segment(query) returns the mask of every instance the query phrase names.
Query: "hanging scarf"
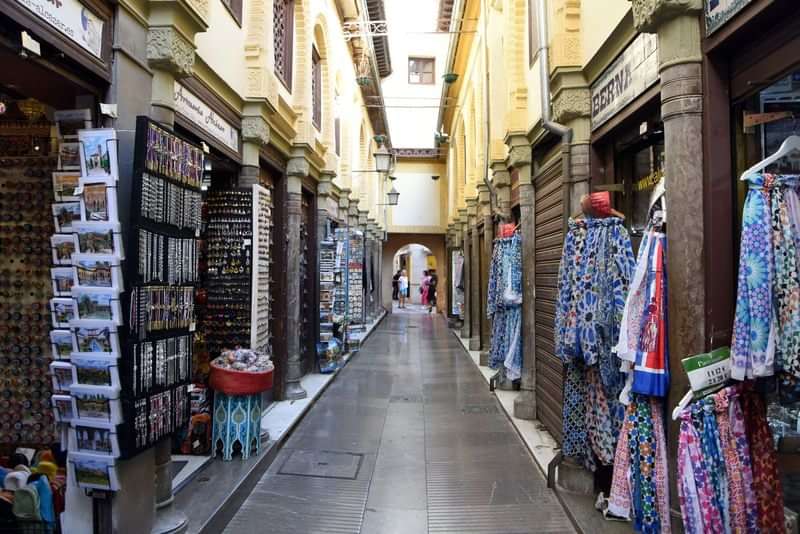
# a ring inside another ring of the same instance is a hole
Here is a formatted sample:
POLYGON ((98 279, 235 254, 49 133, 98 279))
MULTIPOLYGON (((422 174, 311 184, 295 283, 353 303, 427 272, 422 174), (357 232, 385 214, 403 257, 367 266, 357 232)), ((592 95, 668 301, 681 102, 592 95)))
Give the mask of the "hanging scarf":
POLYGON ((770 175, 749 177, 750 184, 743 213, 737 299, 732 337, 731 364, 732 378, 739 380, 772 375, 775 355, 775 325, 773 319, 773 281, 774 277, 773 260, 771 212, 771 190, 775 181, 770 175))
POLYGON ((516 234, 511 237, 495 239, 487 289, 487 315, 492 321, 492 333, 489 356, 489 368, 496 369, 505 366, 507 379, 514 380, 521 378, 522 362, 522 338, 521 334, 522 322, 521 306, 522 292, 522 276, 521 235, 516 234))
POLYGON ((615 515, 630 519, 633 514, 634 531, 649 534, 670 534, 671 524, 668 495, 668 479, 666 473, 666 444, 661 403, 657 400, 638 395, 634 395, 628 408, 615 455, 612 487, 609 499, 609 511, 615 515))
POLYGON ((768 425, 766 415, 766 406, 760 395, 752 391, 744 391, 741 396, 741 402, 744 422, 752 460, 753 486, 755 490, 758 512, 759 526, 762 532, 766 533, 781 532, 785 529, 784 522, 784 503, 782 487, 775 453, 773 437, 768 425))
POLYGON ((624 309, 620 332, 619 341, 614 350, 620 358, 632 364, 632 375, 631 390, 636 393, 661 397, 666 396, 669 389, 667 303, 666 252, 666 235, 651 229, 646 233, 642 242, 633 281, 624 309))

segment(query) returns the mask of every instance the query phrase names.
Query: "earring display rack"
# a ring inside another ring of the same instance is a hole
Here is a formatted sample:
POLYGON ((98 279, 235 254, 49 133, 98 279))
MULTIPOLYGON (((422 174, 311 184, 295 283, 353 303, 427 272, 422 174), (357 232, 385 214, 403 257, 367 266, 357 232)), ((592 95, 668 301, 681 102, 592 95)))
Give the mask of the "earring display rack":
POLYGON ((270 271, 272 260, 270 252, 272 246, 273 206, 271 190, 258 185, 253 185, 253 241, 255 245, 254 254, 254 263, 252 283, 252 326, 250 347, 254 350, 268 354, 272 354, 270 325, 271 313, 271 289, 270 271))
POLYGON ((51 317, 48 300, 52 293, 50 267, 53 261, 50 240, 53 229, 51 205, 54 199, 51 176, 57 165, 57 158, 46 155, 50 140, 43 141, 44 155, 35 153, 33 139, 42 128, 34 126, 35 131, 21 127, 12 134, 0 133, 0 246, 0 392, 0 446, 33 446, 53 443, 56 438, 51 407, 52 383, 48 366, 51 361, 51 317))
POLYGON ((205 285, 207 293, 206 311, 202 326, 208 351, 213 358, 223 350, 239 347, 249 347, 251 342, 252 284, 253 273, 254 209, 254 196, 252 188, 210 191, 207 198, 208 223, 206 228, 207 266, 205 285))
POLYGON ((194 297, 199 277, 199 238, 201 223, 200 187, 203 169, 203 149, 148 117, 137 117, 129 227, 125 233, 126 250, 130 256, 125 263, 124 279, 131 282, 131 291, 122 298, 129 328, 120 336, 123 354, 121 362, 121 398, 125 424, 119 431, 121 457, 127 458, 139 453, 187 424, 189 415, 188 384, 192 377, 192 356, 196 317, 194 297))
POLYGON ((350 326, 356 326, 363 325, 365 321, 364 314, 364 259, 365 249, 363 232, 356 230, 350 231, 349 246, 348 271, 348 298, 349 302, 348 311, 350 326))

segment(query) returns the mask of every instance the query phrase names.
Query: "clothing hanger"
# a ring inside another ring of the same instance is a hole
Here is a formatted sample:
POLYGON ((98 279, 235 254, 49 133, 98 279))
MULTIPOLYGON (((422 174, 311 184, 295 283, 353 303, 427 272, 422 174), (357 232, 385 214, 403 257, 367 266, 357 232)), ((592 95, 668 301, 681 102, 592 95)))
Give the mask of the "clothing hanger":
POLYGON ((741 175, 740 180, 744 181, 750 176, 758 171, 760 171, 779 160, 795 151, 800 151, 800 136, 796 135, 790 135, 781 145, 777 152, 763 160, 746 171, 741 175))
POLYGON ((675 420, 679 419, 681 415, 693 398, 694 394, 692 390, 690 389, 679 402, 675 409, 672 412, 672 419, 675 420))

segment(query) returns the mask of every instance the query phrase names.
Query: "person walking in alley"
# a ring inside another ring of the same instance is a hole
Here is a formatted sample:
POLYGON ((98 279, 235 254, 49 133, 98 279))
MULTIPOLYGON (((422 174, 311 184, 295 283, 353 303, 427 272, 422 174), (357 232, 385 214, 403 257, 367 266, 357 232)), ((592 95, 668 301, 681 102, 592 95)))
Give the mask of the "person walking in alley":
POLYGON ((401 270, 399 270, 393 275, 392 282, 392 300, 398 300, 399 286, 398 280, 401 274, 401 270))
POLYGON ((399 308, 405 308, 406 299, 408 298, 409 294, 409 280, 407 274, 407 272, 404 268, 400 273, 398 280, 399 298, 399 308))
POLYGON ((438 282, 438 277, 435 270, 430 270, 429 273, 427 287, 427 301, 429 306, 428 310, 431 314, 435 307, 436 307, 437 301, 436 295, 438 282))
POLYGON ((423 273, 423 277, 420 285, 421 303, 424 307, 428 305, 428 291, 429 273, 426 269, 423 273))

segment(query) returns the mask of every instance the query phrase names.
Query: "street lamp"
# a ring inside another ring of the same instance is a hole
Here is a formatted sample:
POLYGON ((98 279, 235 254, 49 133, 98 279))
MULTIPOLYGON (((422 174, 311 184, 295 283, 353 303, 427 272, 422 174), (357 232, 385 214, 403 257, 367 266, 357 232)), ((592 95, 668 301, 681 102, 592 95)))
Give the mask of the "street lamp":
POLYGON ((373 154, 375 159, 376 167, 377 172, 382 173, 389 173, 391 165, 392 155, 386 148, 385 146, 382 146, 373 154))
POLYGON ((387 194, 388 201, 388 205, 392 206, 396 206, 398 205, 400 193, 396 190, 393 186, 389 192, 387 194))

